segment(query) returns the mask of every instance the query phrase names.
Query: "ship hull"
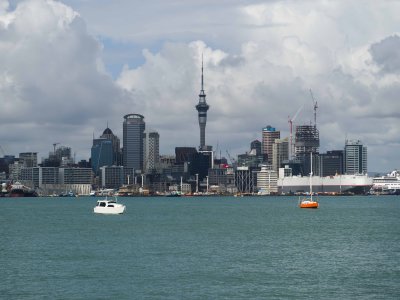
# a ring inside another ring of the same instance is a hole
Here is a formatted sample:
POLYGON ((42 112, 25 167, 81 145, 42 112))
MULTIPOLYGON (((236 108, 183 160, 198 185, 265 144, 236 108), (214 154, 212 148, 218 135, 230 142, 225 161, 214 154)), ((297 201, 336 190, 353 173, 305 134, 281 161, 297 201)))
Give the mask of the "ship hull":
MULTIPOLYGON (((372 179, 365 175, 344 175, 340 176, 335 176, 325 177, 313 176, 313 192, 320 194, 367 194, 372 186, 372 179)), ((298 177, 295 176, 291 177, 278 178, 278 189, 280 193, 288 194, 292 194, 301 193, 299 194, 307 193, 309 189, 309 177, 298 177)))

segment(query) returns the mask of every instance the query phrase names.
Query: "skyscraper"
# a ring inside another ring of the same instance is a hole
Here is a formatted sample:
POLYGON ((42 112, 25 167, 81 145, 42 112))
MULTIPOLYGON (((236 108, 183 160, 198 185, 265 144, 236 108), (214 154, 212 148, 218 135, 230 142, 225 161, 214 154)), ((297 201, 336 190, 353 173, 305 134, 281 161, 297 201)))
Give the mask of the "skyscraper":
POLYGON ((346 140, 345 149, 345 157, 344 161, 345 163, 345 172, 348 174, 367 174, 367 147, 363 145, 360 140, 346 140))
POLYGON ((279 168, 283 166, 282 165, 283 161, 287 161, 289 158, 289 138, 286 138, 282 139, 275 139, 273 146, 272 157, 272 168, 277 172, 279 172, 279 168))
POLYGON ((91 164, 93 172, 97 175, 99 175, 100 168, 104 166, 109 166, 113 165, 113 152, 112 141, 108 139, 104 138, 101 138, 97 139, 93 139, 93 145, 91 149, 91 164))
POLYGON ((124 116, 123 129, 123 166, 127 168, 132 168, 136 171, 143 170, 143 162, 144 158, 143 151, 143 142, 145 127, 144 116, 137 114, 128 114, 124 116))
POLYGON ((158 165, 159 161, 159 133, 154 131, 148 131, 150 132, 145 132, 144 145, 144 157, 145 155, 144 164, 145 162, 144 168, 147 173, 152 171, 155 170, 158 165))
POLYGON ((260 141, 259 140, 255 140, 251 142, 250 147, 251 151, 255 150, 255 155, 261 155, 262 151, 261 152, 262 146, 262 145, 260 141))
POLYGON ((200 145, 199 149, 204 151, 205 147, 205 131, 207 119, 207 112, 209 108, 209 106, 206 102, 206 95, 204 90, 203 69, 203 62, 202 60, 201 77, 201 90, 199 96, 199 102, 196 106, 196 110, 198 111, 198 118, 200 130, 200 145))
POLYGON ((333 176, 337 174, 343 174, 344 172, 344 161, 343 163, 344 151, 342 150, 333 150, 331 151, 327 151, 327 153, 320 154, 320 175, 324 177, 327 176, 333 176))
POLYGON ((296 127, 295 142, 295 155, 298 159, 305 155, 309 156, 309 153, 318 153, 319 151, 320 140, 319 139, 319 132, 315 125, 300 125, 296 127))
POLYGON ((263 155, 267 155, 267 159, 269 163, 272 163, 272 155, 273 145, 276 139, 280 139, 280 131, 278 131, 274 128, 269 125, 267 127, 263 128, 262 133, 262 153, 263 155))
POLYGON ((117 136, 113 134, 112 130, 107 126, 100 138, 104 138, 110 140, 111 140, 112 144, 113 152, 113 164, 116 165, 121 165, 122 161, 121 160, 121 155, 122 157, 120 146, 120 140, 117 136))

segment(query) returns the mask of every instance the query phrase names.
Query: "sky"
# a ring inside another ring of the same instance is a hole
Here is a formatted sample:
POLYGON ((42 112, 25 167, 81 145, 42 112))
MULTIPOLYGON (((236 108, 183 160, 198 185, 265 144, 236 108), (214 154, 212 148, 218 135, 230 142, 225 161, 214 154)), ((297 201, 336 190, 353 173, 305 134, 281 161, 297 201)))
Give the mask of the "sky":
POLYGON ((385 172, 400 168, 400 35, 399 28, 400 1, 390 0, 303 1, 287 0, 173 0, 169 1, 103 0, 0 0, 0 155, 32 151, 38 153, 39 160, 53 151, 53 143, 70 147, 77 160, 89 159, 93 136, 99 137, 107 126, 122 140, 123 115, 137 113, 144 115, 147 129, 160 132, 160 154, 173 154, 176 146, 198 147, 200 138, 196 106, 200 89, 202 55, 204 60, 204 86, 209 108, 206 132, 206 144, 212 145, 218 156, 235 155, 249 151, 251 141, 261 138, 262 128, 270 125, 281 131, 281 138, 289 135, 288 119, 300 112, 293 121, 294 125, 310 124, 313 120, 313 98, 318 103, 317 121, 321 142, 320 151, 343 149, 346 139, 361 140, 368 148, 368 171, 385 172))

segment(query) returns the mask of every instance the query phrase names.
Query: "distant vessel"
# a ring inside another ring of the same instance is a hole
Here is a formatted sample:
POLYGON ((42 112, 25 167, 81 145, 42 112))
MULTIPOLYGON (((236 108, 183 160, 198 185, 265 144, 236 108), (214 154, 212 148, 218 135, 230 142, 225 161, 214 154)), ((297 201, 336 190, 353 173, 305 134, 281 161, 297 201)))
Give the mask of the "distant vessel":
POLYGON ((164 196, 168 197, 181 197, 181 193, 177 191, 172 191, 164 196))
POLYGON ((8 196, 11 197, 36 197, 38 196, 35 190, 24 185, 19 182, 15 182, 15 183, 10 185, 8 189, 8 196))
POLYGON ((395 170, 390 173, 384 176, 374 177, 373 180, 373 185, 370 192, 372 194, 394 194, 399 195, 400 193, 400 172, 397 170, 395 170))
POLYGON ((299 207, 302 208, 310 208, 314 209, 318 208, 319 205, 318 202, 313 199, 313 191, 312 189, 313 185, 312 181, 313 177, 312 164, 312 153, 310 153, 311 160, 310 158, 311 170, 309 180, 309 191, 310 195, 309 197, 305 197, 299 198, 299 207))
POLYGON ((68 192, 67 192, 59 194, 59 197, 76 197, 76 194, 74 192, 70 191, 68 192))
MULTIPOLYGON (((365 174, 359 174, 349 175, 339 175, 322 177, 318 176, 313 176, 313 189, 315 193, 322 194, 367 194, 373 185, 373 179, 365 174)), ((309 177, 297 176, 287 176, 285 177, 278 178, 278 189, 280 193, 288 194, 307 193, 309 186, 309 177)))
POLYGON ((117 200, 110 200, 106 199, 99 200, 98 199, 97 204, 94 208, 94 213, 101 214, 123 214, 126 208, 125 205, 117 203, 117 200))

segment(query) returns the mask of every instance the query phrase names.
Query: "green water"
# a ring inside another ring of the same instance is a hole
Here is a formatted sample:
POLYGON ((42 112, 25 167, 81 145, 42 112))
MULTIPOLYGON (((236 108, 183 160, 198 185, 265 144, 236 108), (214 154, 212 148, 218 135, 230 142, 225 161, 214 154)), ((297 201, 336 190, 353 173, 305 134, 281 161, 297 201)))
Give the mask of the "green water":
POLYGON ((128 210, 122 215, 93 215, 96 198, 0 198, 0 299, 400 299, 400 196, 378 197, 320 197, 320 208, 316 210, 298 209, 296 197, 277 197, 135 198, 119 198, 120 202, 126 204, 128 210))

